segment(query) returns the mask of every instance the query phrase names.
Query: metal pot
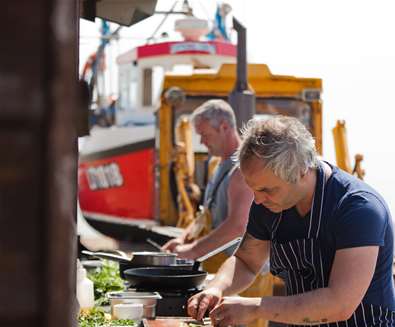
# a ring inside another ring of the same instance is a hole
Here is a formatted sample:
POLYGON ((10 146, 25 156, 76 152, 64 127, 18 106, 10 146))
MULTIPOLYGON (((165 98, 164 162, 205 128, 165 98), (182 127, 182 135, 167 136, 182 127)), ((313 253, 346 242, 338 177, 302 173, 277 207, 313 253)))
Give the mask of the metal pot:
POLYGON ((186 262, 181 259, 177 259, 177 254, 173 253, 159 252, 149 252, 145 251, 141 252, 133 252, 131 257, 127 256, 124 252, 120 251, 114 251, 116 254, 109 252, 93 252, 84 250, 82 253, 91 256, 118 262, 119 264, 119 272, 121 278, 125 279, 124 271, 128 269, 134 268, 149 267, 175 267, 188 269, 192 269, 193 261, 186 262))
POLYGON ((130 264, 134 267, 151 266, 165 266, 172 265, 176 264, 176 260, 177 254, 173 253, 157 252, 149 252, 145 251, 141 252, 133 252, 131 256, 126 255, 123 251, 114 251, 115 253, 101 251, 97 252, 87 251, 85 250, 81 253, 91 256, 114 261, 121 263, 130 264))
POLYGON ((173 253, 157 252, 133 252, 132 264, 136 266, 165 266, 172 265, 176 264, 176 260, 177 254, 173 253))

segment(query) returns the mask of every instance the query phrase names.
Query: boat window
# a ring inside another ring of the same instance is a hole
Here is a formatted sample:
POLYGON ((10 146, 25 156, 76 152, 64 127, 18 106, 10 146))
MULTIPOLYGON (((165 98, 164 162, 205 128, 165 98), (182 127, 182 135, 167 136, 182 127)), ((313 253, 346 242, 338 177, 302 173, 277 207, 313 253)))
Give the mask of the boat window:
MULTIPOLYGON (((299 119, 309 128, 311 128, 311 121, 312 111, 310 103, 304 101, 296 98, 278 97, 279 98, 269 97, 271 98, 256 97, 256 115, 269 115, 280 114, 295 117, 299 119)), ((176 117, 177 118, 183 114, 189 114, 196 108, 204 102, 214 97, 198 96, 188 96, 185 102, 181 108, 177 108, 176 117)), ((223 100, 228 100, 224 96, 223 100)))
POLYGON ((137 100, 138 99, 137 94, 138 94, 137 90, 138 86, 136 81, 135 80, 131 80, 129 85, 129 89, 128 96, 129 94, 128 108, 132 109, 132 110, 137 108, 138 105, 137 100))
POLYGON ((288 116, 292 116, 298 118, 311 132, 312 128, 312 110, 310 104, 301 100, 293 98, 256 98, 256 115, 271 115, 280 114, 288 116))
POLYGON ((119 92, 118 105, 118 109, 123 110, 131 110, 136 108, 138 104, 137 101, 138 100, 137 93, 138 95, 137 73, 136 68, 130 64, 126 64, 119 67, 119 92))
POLYGON ((163 67, 155 66, 155 67, 143 69, 142 78, 143 78, 142 99, 142 105, 150 107, 151 106, 157 106, 159 103, 163 85, 164 75, 164 71, 163 67))
MULTIPOLYGON (((279 98, 269 97, 271 98, 256 97, 256 116, 262 116, 280 114, 288 116, 292 116, 298 118, 309 130, 313 132, 312 109, 310 103, 296 98, 278 97, 279 98)), ((196 108, 204 102, 212 98, 207 96, 188 96, 184 104, 176 110, 176 115, 175 119, 178 119, 181 115, 185 114, 189 115, 196 108)), ((195 151, 202 152, 202 147, 199 143, 199 141, 195 139, 194 144, 195 151)), ((228 100, 224 96, 223 100, 228 100)))
POLYGON ((152 104, 152 70, 151 68, 147 68, 143 70, 143 97, 142 95, 143 101, 143 106, 151 106, 152 104))
POLYGON ((157 66, 152 68, 152 103, 155 107, 159 106, 161 94, 163 89, 164 75, 165 73, 163 67, 157 66))
POLYGON ((118 69, 120 70, 119 75, 119 90, 118 105, 118 109, 123 110, 127 109, 128 96, 128 92, 127 75, 125 69, 124 70, 122 66, 118 69))

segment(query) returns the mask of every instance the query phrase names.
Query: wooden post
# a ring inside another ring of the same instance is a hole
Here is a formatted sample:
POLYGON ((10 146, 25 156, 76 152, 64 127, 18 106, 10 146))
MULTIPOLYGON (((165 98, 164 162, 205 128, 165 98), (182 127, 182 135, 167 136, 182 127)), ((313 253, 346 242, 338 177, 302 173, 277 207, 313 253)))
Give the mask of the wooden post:
POLYGON ((75 269, 76 247, 75 237, 77 152, 74 115, 77 109, 77 52, 78 28, 77 0, 60 0, 50 1, 38 0, 34 1, 8 1, 1 13, 2 49, 0 53, 0 98, 1 102, 0 119, 0 218, 1 222, 0 237, 0 258, 1 262, 0 277, 0 320, 2 326, 50 326, 65 327, 76 326, 75 315, 75 269))

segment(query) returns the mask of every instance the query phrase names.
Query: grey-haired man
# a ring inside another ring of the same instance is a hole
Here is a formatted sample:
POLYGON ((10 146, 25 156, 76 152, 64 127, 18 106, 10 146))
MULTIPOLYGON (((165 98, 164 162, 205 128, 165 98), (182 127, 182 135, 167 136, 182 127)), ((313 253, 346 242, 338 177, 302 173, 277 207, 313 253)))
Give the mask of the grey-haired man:
POLYGON ((313 137, 298 120, 289 117, 277 116, 266 120, 251 121, 244 134, 238 156, 242 173, 248 185, 254 193, 254 202, 251 207, 249 221, 243 241, 237 252, 223 264, 215 278, 204 291, 192 297, 188 304, 188 312, 193 317, 200 320, 208 310, 215 325, 222 326, 245 324, 259 318, 295 325, 358 326, 395 326, 395 295, 392 274, 393 248, 393 235, 392 220, 385 202, 377 192, 360 180, 317 158, 313 137), (287 296, 278 297, 228 298, 223 296, 236 293, 245 288, 259 272, 262 262, 266 261, 270 254, 271 273, 285 280, 287 296))

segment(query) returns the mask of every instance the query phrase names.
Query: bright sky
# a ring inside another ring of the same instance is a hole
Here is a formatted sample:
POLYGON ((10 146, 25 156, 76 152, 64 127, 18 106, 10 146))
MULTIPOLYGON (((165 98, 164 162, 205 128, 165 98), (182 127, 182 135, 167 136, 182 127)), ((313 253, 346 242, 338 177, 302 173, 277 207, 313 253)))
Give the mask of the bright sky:
MULTIPOLYGON (((395 2, 391 0, 333 0, 329 1, 315 0, 236 0, 227 2, 232 4, 233 13, 247 28, 249 62, 267 63, 273 73, 306 77, 318 77, 323 79, 324 92, 323 97, 324 127, 324 157, 333 163, 335 157, 331 130, 335 125, 337 119, 345 119, 347 123, 349 147, 352 157, 357 153, 362 153, 364 157, 363 166, 366 171, 366 181, 378 190, 387 201, 395 217, 395 139, 394 134, 395 108, 393 96, 395 92, 395 2)), ((142 43, 156 28, 163 16, 157 15, 121 32, 121 40, 110 50, 114 56, 142 43)), ((98 26, 93 23, 81 20, 80 60, 82 64, 89 53, 93 52, 97 45, 98 26)), ((214 0, 190 1, 198 18, 213 18, 216 4, 214 0)), ((169 0, 158 0, 157 10, 168 10, 174 2, 169 0)), ((173 20, 181 16, 172 16, 160 31, 171 29, 173 20)))

